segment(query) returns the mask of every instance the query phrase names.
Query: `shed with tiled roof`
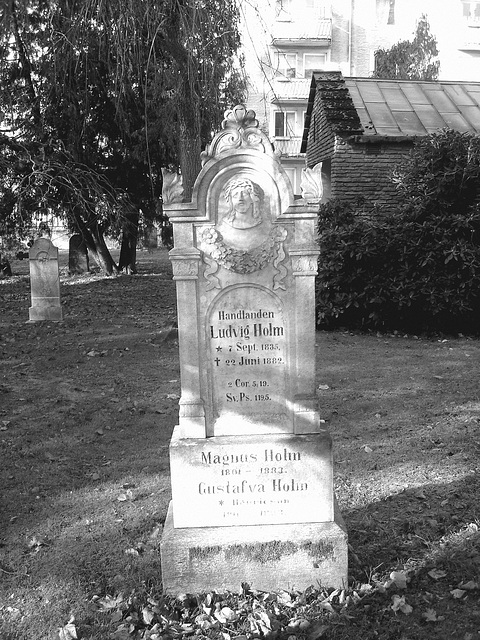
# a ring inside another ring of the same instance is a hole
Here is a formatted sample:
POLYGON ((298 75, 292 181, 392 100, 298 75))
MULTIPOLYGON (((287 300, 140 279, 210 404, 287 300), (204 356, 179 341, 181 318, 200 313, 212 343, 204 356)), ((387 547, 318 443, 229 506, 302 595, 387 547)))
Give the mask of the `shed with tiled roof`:
POLYGON ((340 72, 314 72, 312 76, 301 151, 306 154, 307 166, 312 167, 322 162, 322 172, 326 185, 326 198, 333 197, 353 201, 363 197, 367 204, 380 206, 394 210, 398 201, 395 187, 390 178, 394 167, 407 156, 417 138, 449 128, 459 131, 480 134, 480 83, 433 82, 363 78, 344 78, 340 72))

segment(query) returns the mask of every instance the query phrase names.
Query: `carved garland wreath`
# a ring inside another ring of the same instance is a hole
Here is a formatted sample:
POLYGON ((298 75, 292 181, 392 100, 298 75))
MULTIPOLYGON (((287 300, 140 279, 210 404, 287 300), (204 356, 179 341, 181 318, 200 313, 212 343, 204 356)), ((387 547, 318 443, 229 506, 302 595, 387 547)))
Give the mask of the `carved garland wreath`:
POLYGON ((263 243, 253 249, 247 250, 236 249, 230 246, 225 243, 221 234, 212 227, 204 229, 202 239, 206 246, 208 255, 219 264, 229 270, 242 274, 250 273, 265 268, 277 255, 280 249, 280 246, 286 236, 286 231, 282 228, 277 228, 273 230, 263 243))

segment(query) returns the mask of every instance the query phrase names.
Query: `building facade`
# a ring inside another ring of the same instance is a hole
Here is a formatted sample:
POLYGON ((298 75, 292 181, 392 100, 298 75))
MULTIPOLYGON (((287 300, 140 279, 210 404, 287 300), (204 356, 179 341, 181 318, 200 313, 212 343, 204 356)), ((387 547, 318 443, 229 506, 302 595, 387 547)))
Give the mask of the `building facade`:
POLYGON ((290 178, 295 194, 300 195, 301 172, 306 159, 300 152, 312 70, 340 71, 344 77, 370 77, 374 70, 374 53, 377 48, 388 48, 400 40, 412 40, 418 20, 425 14, 430 25, 430 32, 436 38, 439 51, 441 80, 467 81, 480 81, 480 0, 320 0, 250 0, 241 4, 243 23, 243 42, 249 86, 248 105, 255 110, 263 128, 281 154, 282 164, 290 178))

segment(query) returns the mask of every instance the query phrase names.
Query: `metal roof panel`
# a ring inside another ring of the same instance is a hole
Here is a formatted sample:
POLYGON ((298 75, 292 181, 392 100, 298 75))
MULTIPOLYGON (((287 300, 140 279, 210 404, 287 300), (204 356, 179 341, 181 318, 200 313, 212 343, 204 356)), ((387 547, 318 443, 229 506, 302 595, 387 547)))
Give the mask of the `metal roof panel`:
POLYGON ((430 104, 426 105, 420 104, 415 106, 415 110, 422 124, 425 128, 427 132, 435 131, 443 128, 446 126, 446 122, 437 110, 430 104))
POLYGON ((445 91, 451 98, 454 103, 458 106, 466 106, 475 105, 475 103, 462 86, 457 84, 445 84, 444 87, 445 91))
POLYGON ((471 126, 460 113, 449 113, 445 114, 441 114, 445 121, 447 126, 460 132, 464 132, 471 131, 472 127, 471 126))
POLYGON ((438 111, 442 113, 453 113, 458 112, 457 108, 444 91, 442 91, 440 87, 434 89, 431 87, 427 87, 429 88, 425 88, 425 93, 427 97, 431 100, 431 102, 438 111))
POLYGON ((477 106, 462 106, 458 108, 467 121, 476 131, 480 132, 480 108, 477 106))
POLYGON ((409 101, 412 105, 423 104, 430 104, 430 101, 422 90, 421 86, 409 82, 407 83, 402 83, 402 89, 409 101))
POLYGON ((382 87, 382 92, 386 102, 392 111, 398 110, 403 111, 414 111, 410 103, 403 92, 400 85, 396 87, 382 87))
POLYGON ((393 114, 397 122, 399 128, 402 133, 406 135, 423 136, 426 134, 426 130, 416 113, 410 110, 411 111, 395 111, 393 114))
POLYGON ((480 86, 478 89, 474 88, 468 90, 468 94, 476 104, 480 106, 480 86))
POLYGON ((384 97, 378 86, 377 82, 367 80, 364 82, 357 82, 357 88, 362 98, 366 102, 375 102, 384 103, 385 101, 384 97))
POLYGON ((395 128, 397 124, 395 119, 387 105, 384 103, 371 102, 373 103, 367 103, 366 106, 371 119, 377 131, 379 127, 390 127, 395 128))

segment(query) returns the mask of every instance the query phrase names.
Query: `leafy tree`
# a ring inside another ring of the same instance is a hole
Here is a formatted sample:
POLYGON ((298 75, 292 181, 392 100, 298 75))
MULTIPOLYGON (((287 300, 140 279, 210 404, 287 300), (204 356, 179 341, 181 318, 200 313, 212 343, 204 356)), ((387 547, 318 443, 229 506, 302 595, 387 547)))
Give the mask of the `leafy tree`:
POLYGON ((99 0, 9 0, 1 15, 0 48, 0 108, 3 112, 4 135, 0 140, 0 163, 7 168, 8 179, 0 191, 0 232, 28 229, 33 213, 43 208, 63 215, 71 229, 80 232, 97 260, 108 274, 117 269, 105 244, 104 233, 122 234, 120 268, 134 269, 137 238, 140 220, 148 227, 160 216, 161 168, 181 166, 187 198, 199 169, 200 151, 231 101, 241 100, 243 88, 235 69, 235 53, 239 45, 237 6, 232 0, 119 0, 110 3, 99 0))
POLYGON ((436 38, 430 32, 430 27, 426 16, 422 15, 417 24, 416 30, 412 41, 404 40, 397 43, 389 49, 376 49, 375 54, 375 69, 373 77, 385 79, 404 79, 434 81, 438 79, 440 62, 434 59, 438 54, 436 38))

